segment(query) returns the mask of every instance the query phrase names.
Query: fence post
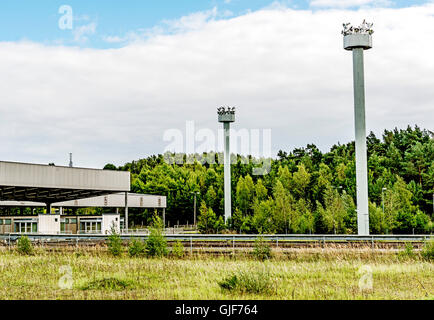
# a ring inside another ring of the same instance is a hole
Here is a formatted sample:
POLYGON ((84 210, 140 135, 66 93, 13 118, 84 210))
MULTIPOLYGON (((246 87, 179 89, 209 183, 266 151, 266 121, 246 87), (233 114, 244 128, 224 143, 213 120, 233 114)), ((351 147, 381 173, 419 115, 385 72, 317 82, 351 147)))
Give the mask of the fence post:
POLYGON ((235 255, 235 236, 233 236, 233 255, 235 255))
POLYGON ((190 237, 190 248, 191 256, 193 254, 192 239, 192 237, 190 237))
POLYGON ((280 238, 276 237, 276 246, 278 249, 278 243, 279 239, 280 238))

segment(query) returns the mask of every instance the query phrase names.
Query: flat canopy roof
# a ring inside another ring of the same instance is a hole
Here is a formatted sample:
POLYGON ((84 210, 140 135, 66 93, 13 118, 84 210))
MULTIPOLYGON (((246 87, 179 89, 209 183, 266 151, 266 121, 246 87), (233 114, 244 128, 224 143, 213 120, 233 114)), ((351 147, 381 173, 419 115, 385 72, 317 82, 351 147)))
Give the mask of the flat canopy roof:
POLYGON ((4 162, 0 161, 0 200, 11 201, 27 201, 49 203, 85 198, 119 192, 126 192, 130 191, 130 172, 69 167, 9 162, 4 162))
MULTIPOLYGON (((52 207, 103 207, 120 208, 125 207, 125 193, 116 193, 102 196, 66 201, 62 202, 52 203, 52 207)), ((166 196, 142 194, 128 193, 128 208, 166 208, 167 204, 166 196)), ((40 202, 18 201, 0 201, 0 207, 45 207, 45 203, 40 202)))

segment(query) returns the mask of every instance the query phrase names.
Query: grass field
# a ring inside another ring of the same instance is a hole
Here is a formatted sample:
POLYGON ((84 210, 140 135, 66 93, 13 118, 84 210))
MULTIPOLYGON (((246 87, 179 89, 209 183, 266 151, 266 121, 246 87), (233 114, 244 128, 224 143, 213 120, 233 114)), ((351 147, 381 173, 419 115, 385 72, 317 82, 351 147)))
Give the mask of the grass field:
POLYGON ((202 299, 416 299, 434 299, 434 264, 419 258, 402 257, 395 252, 360 249, 337 250, 333 249, 297 249, 287 255, 275 251, 273 259, 262 262, 246 256, 228 257, 217 257, 197 256, 181 258, 130 258, 126 253, 119 257, 111 257, 104 248, 86 249, 78 248, 74 251, 49 252, 41 248, 36 249, 33 255, 28 256, 19 254, 14 250, 2 248, 0 252, 0 299, 202 299))

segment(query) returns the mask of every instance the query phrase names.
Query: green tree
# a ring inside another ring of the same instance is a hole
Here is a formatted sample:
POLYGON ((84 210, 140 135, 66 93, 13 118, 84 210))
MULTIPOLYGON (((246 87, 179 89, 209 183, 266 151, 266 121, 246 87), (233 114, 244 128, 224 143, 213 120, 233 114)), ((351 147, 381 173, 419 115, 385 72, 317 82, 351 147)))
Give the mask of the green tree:
POLYGON ((258 201, 262 201, 267 199, 268 192, 266 188, 263 183, 262 179, 258 179, 258 180, 255 186, 255 194, 256 198, 258 201))
POLYGON ((202 202, 199 211, 198 224, 198 228, 199 232, 207 234, 214 233, 215 233, 215 227, 217 222, 217 218, 215 213, 214 212, 211 208, 207 208, 205 202, 202 202))
POLYGON ((320 209, 326 228, 327 227, 328 231, 333 233, 338 234, 346 233, 345 218, 347 214, 344 202, 342 198, 339 194, 337 190, 329 186, 325 191, 324 200, 325 206, 320 209))
POLYGON ((110 233, 108 237, 108 249, 110 253, 114 256, 120 256, 122 253, 122 240, 119 233, 117 231, 114 224, 112 224, 110 229, 110 233))
POLYGON ((263 234, 271 234, 276 232, 275 220, 273 220, 274 208, 274 202, 273 198, 268 200, 262 201, 256 204, 254 208, 254 214, 253 218, 252 225, 256 233, 263 234))
POLYGON ((236 197, 238 206, 241 211, 245 214, 249 214, 251 208, 253 203, 253 199, 255 194, 255 189, 253 181, 249 174, 244 178, 240 177, 237 184, 236 191, 236 197))
POLYGON ((310 180, 311 175, 308 173, 303 163, 298 166, 298 170, 293 174, 292 186, 293 184, 293 191, 297 198, 297 199, 302 198, 306 196, 306 191, 307 191, 310 180))
POLYGON ((282 233, 295 232, 298 222, 294 216, 293 209, 293 204, 294 200, 290 193, 284 187, 281 181, 277 180, 275 185, 273 189, 274 203, 274 211, 273 218, 277 232, 282 233))
POLYGON ((164 256, 168 254, 167 240, 165 238, 163 233, 164 231, 164 227, 161 218, 156 215, 153 218, 153 222, 150 228, 150 233, 145 243, 145 251, 147 256, 154 257, 160 257, 164 256))
POLYGON ((205 196, 207 206, 214 209, 218 208, 218 201, 217 194, 214 189, 213 186, 210 186, 205 196))
POLYGON ((310 208, 310 206, 306 201, 306 200, 302 198, 296 203, 296 210, 295 208, 296 213, 295 216, 297 217, 298 221, 298 231, 299 233, 308 234, 314 233, 314 227, 315 221, 314 216, 310 208))

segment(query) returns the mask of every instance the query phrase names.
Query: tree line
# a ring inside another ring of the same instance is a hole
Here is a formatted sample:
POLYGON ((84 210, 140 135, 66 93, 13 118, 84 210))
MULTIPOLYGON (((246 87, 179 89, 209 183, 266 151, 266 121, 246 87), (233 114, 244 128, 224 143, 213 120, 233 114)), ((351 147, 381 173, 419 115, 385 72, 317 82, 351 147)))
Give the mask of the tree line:
MULTIPOLYGON (((167 195, 166 225, 193 223, 193 192, 197 192, 198 214, 198 227, 201 232, 211 233, 224 232, 257 233, 320 233, 357 234, 355 147, 354 141, 346 144, 337 144, 324 154, 313 144, 290 151, 279 151, 276 158, 271 160, 271 169, 268 174, 260 176, 253 175, 254 161, 248 161, 240 155, 236 155, 236 163, 231 166, 232 202, 232 219, 225 225, 224 220, 223 166, 216 161, 212 164, 195 161, 191 163, 177 164, 166 163, 164 155, 155 155, 117 167, 108 163, 103 169, 131 171, 131 188, 133 192, 167 195)), ((385 130, 379 139, 372 132, 367 136, 370 232, 374 234, 431 233, 433 229, 434 159, 434 133, 428 130, 410 126, 404 129, 385 130)), ((150 222, 154 214, 151 210, 130 209, 132 223, 150 222)), ((217 159, 218 153, 209 153, 205 156, 217 159)))

